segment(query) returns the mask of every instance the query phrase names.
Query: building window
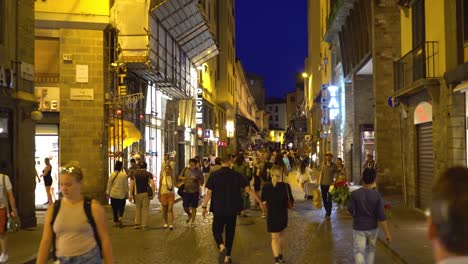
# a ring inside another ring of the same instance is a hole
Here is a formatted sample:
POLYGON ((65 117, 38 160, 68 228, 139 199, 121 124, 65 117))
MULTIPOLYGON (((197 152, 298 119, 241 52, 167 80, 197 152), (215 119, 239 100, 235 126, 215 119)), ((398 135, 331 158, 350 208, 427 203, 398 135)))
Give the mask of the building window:
POLYGON ((273 120, 273 116, 270 115, 269 118, 270 122, 271 121, 273 120))
POLYGON ((268 108, 271 113, 272 108, 270 105, 268 108))
POLYGON ((463 7, 463 28, 464 42, 467 43, 468 41, 468 3, 466 1, 462 1, 463 7))
POLYGON ((5 32, 5 22, 6 24, 5 17, 5 2, 4 0, 0 0, 0 45, 4 44, 5 32))
POLYGON ((36 82, 43 83, 55 83, 59 82, 60 70, 60 42, 58 38, 36 38, 35 41, 35 78, 36 82))
POLYGON ((275 116, 275 121, 279 121, 278 115, 275 116))
POLYGON ((277 124, 275 124, 275 128, 278 128, 280 126, 277 124))
POLYGON ((275 106, 275 112, 278 112, 278 106, 275 106))
POLYGON ((291 96, 290 99, 291 102, 295 102, 295 97, 293 96, 291 96))

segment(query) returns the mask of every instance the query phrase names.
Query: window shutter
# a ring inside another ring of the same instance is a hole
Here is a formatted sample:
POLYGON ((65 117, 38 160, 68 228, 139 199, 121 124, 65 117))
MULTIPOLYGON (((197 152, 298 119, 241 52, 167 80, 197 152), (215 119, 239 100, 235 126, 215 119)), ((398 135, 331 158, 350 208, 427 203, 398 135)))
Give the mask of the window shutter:
POLYGON ((417 0, 413 7, 412 8, 412 19, 413 27, 412 25, 413 41, 413 48, 415 48, 420 45, 422 45, 425 41, 425 15, 424 0, 417 0))

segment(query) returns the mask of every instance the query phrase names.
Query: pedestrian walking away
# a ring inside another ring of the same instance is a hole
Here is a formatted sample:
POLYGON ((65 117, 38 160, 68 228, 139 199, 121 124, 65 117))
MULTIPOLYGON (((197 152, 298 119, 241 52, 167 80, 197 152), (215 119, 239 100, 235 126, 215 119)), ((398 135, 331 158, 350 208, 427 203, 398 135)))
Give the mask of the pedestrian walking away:
POLYGON ((353 216, 353 232, 354 248, 355 264, 374 264, 376 244, 378 233, 378 225, 383 230, 387 241, 390 242, 392 238, 389 231, 384 210, 384 205, 383 200, 379 193, 375 190, 373 188, 376 176, 376 170, 367 167, 363 172, 362 178, 364 183, 363 187, 352 192, 348 208, 349 213, 353 216))
POLYGON ((122 220, 125 208, 126 200, 128 195, 129 187, 128 182, 128 178, 127 174, 123 171, 123 163, 120 161, 115 161, 114 172, 110 175, 107 186, 106 193, 108 197, 111 201, 111 205, 113 212, 113 218, 115 226, 122 227, 122 220))
POLYGON ((152 174, 146 170, 147 166, 146 162, 140 161, 138 164, 138 169, 132 173, 132 177, 130 182, 129 195, 129 201, 131 202, 135 200, 136 207, 135 218, 134 220, 136 229, 148 229, 148 224, 149 210, 150 200, 154 197, 150 197, 148 193, 150 187, 153 191, 154 195, 155 187, 152 174))
POLYGON ((173 169, 167 162, 165 166, 161 172, 160 176, 158 198, 161 204, 163 210, 164 228, 168 228, 173 231, 173 207, 175 199, 174 188, 174 182, 173 169))
POLYGON ((427 234, 432 246, 434 258, 437 264, 463 264, 468 263, 468 194, 465 187, 468 186, 468 168, 459 166, 451 168, 444 172, 442 176, 438 177, 432 189, 432 200, 429 209, 426 213, 428 220, 427 234))
POLYGON ((322 167, 321 172, 319 176, 318 184, 321 188, 322 197, 323 201, 324 208, 326 212, 325 217, 328 220, 330 220, 332 208, 332 198, 328 190, 335 180, 338 172, 336 164, 332 162, 333 155, 331 152, 327 152, 325 157, 326 159, 322 167))
POLYGON ((271 245, 274 258, 274 263, 278 264, 283 262, 283 252, 286 244, 285 239, 284 232, 288 224, 288 200, 294 202, 290 186, 287 182, 287 174, 285 175, 283 166, 275 164, 271 170, 272 182, 265 185, 262 194, 262 200, 267 206, 267 230, 271 235, 271 245))
POLYGON ((41 264, 47 263, 51 247, 53 247, 53 255, 57 257, 60 263, 64 264, 79 263, 86 263, 93 264, 102 263, 102 258, 106 264, 113 263, 112 247, 107 228, 104 208, 100 205, 98 201, 85 198, 82 193, 82 189, 83 173, 77 162, 72 162, 61 168, 59 175, 61 191, 64 197, 55 202, 54 205, 49 207, 46 213, 41 241, 39 247, 36 263, 41 264))
MULTIPOLYGON (((241 174, 248 183, 250 187, 251 176, 252 178, 251 172, 243 154, 238 154, 240 155, 237 155, 232 166, 232 169, 237 172, 241 174)), ((242 188, 240 198, 242 201, 242 209, 240 213, 241 216, 247 217, 246 210, 250 207, 250 203, 249 196, 242 188)))
POLYGON ((241 194, 241 188, 250 195, 254 197, 257 202, 261 205, 262 212, 264 212, 264 207, 259 197, 249 186, 249 184, 241 174, 231 169, 231 157, 228 155, 221 158, 221 162, 222 168, 211 175, 206 185, 208 190, 202 205, 202 213, 205 218, 207 211, 207 204, 211 201, 210 210, 214 216, 212 230, 221 258, 224 254, 224 263, 232 263, 231 254, 236 225, 237 215, 243 207, 239 198, 241 194), (225 233, 224 240, 222 234, 225 233))

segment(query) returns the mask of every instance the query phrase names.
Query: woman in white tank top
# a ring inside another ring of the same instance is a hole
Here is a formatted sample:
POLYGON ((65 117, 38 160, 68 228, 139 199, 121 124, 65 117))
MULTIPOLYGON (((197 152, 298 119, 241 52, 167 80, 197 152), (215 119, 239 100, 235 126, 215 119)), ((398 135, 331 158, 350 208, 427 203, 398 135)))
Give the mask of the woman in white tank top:
POLYGON ((91 208, 92 216, 96 224, 97 231, 102 246, 101 253, 94 237, 93 229, 88 222, 84 207, 84 198, 81 192, 83 175, 81 170, 77 164, 70 164, 60 169, 60 186, 63 196, 60 202, 60 208, 53 222, 53 227, 51 224, 54 211, 54 206, 49 207, 46 214, 43 233, 38 252, 36 264, 47 263, 49 252, 53 242, 53 236, 54 232, 56 236, 55 241, 56 249, 55 253, 61 263, 82 263, 91 264, 104 263, 108 264, 113 263, 112 248, 107 228, 104 209, 96 200, 91 200, 91 208))

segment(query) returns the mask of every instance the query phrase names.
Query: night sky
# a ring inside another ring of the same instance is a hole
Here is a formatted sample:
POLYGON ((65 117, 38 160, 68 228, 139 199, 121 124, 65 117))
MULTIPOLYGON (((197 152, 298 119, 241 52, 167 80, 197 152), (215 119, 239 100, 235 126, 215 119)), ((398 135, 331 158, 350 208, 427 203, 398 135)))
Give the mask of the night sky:
POLYGON ((264 85, 266 90, 267 96, 272 96, 283 97, 285 93, 289 92, 294 90, 295 80, 295 74, 304 70, 304 61, 307 55, 307 0, 284 1, 276 0, 236 0, 236 55, 242 61, 245 71, 251 72, 264 76, 264 85))

